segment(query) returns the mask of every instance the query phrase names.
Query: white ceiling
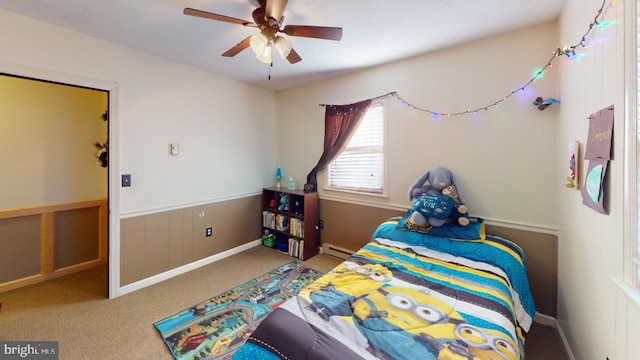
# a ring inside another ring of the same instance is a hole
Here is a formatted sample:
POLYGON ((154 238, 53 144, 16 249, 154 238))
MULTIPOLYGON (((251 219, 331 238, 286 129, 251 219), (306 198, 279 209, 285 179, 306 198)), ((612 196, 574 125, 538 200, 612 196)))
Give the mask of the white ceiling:
POLYGON ((250 48, 231 58, 219 56, 258 29, 250 27, 184 15, 183 8, 189 7, 254 22, 250 13, 258 6, 257 0, 0 0, 0 8, 151 54, 269 89, 280 90, 413 56, 556 19, 564 4, 563 0, 290 0, 284 12, 285 19, 283 25, 307 25, 343 27, 342 41, 336 41, 287 36, 303 60, 293 65, 275 55, 272 68, 257 61, 250 48))

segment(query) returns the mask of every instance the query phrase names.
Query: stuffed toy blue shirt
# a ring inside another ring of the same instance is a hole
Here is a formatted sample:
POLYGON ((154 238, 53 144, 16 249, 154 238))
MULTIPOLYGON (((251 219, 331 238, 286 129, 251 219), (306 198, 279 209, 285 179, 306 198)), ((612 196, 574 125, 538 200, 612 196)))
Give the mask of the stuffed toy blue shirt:
POLYGON ((441 220, 445 220, 452 212, 454 205, 454 199, 450 196, 446 196, 433 193, 420 195, 414 201, 409 213, 413 213, 415 211, 419 212, 427 218, 433 218, 441 220))

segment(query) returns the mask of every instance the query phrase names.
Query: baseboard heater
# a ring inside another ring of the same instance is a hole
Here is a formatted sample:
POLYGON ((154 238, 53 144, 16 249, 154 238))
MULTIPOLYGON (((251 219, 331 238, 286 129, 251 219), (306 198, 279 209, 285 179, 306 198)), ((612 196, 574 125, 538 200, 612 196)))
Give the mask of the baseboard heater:
POLYGON ((322 253, 328 255, 336 257, 345 260, 351 256, 351 255, 355 252, 350 250, 326 243, 322 243, 322 253))

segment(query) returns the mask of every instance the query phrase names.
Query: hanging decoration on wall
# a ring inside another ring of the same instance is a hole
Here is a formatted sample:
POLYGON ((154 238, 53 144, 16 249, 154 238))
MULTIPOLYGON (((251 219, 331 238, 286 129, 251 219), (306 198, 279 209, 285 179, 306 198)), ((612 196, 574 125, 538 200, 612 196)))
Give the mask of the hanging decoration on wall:
MULTIPOLYGON (((94 156, 97 160, 97 162, 100 166, 104 168, 108 167, 108 131, 107 134, 107 139, 104 143, 96 142, 92 143, 97 149, 94 156)), ((108 113, 108 109, 102 114, 102 120, 108 122, 109 117, 108 113)))
MULTIPOLYGON (((581 38, 579 42, 571 46, 557 47, 547 63, 542 67, 535 71, 533 77, 523 84, 511 90, 503 97, 489 104, 473 109, 468 109, 464 111, 454 112, 443 112, 417 106, 405 100, 394 91, 378 97, 395 96, 402 105, 407 107, 414 111, 425 112, 431 114, 434 118, 466 115, 469 114, 476 114, 482 111, 487 111, 498 108, 500 104, 519 92, 524 90, 532 83, 537 80, 541 79, 547 69, 553 66, 554 60, 558 57, 565 56, 571 59, 578 58, 580 55, 577 50, 588 47, 588 38, 595 27, 604 28, 610 25, 610 22, 601 22, 604 13, 608 7, 616 1, 614 0, 604 0, 601 6, 595 13, 594 17, 590 23, 588 28, 581 38)), ((542 108, 533 102, 540 110, 544 110, 550 105, 560 101, 550 98, 546 100, 542 100, 543 104, 542 108), (548 104, 544 104, 545 101, 553 101, 548 104)), ((331 108, 338 105, 319 104, 323 107, 327 106, 331 108)))
POLYGON ((570 172, 566 179, 568 182, 564 187, 578 189, 579 174, 578 163, 579 149, 580 145, 579 141, 569 142, 569 168, 570 172))
POLYGON ((589 162, 584 185, 582 191, 583 204, 602 214, 608 214, 605 204, 606 196, 603 185, 606 178, 608 164, 611 159, 611 146, 613 134, 614 106, 612 105, 589 116, 589 124, 588 135, 585 152, 585 159, 590 161, 589 162))
POLYGON ((559 102, 558 100, 551 98, 544 99, 541 97, 537 97, 533 103, 533 105, 537 106, 537 108, 541 111, 545 110, 545 109, 551 105, 559 102))

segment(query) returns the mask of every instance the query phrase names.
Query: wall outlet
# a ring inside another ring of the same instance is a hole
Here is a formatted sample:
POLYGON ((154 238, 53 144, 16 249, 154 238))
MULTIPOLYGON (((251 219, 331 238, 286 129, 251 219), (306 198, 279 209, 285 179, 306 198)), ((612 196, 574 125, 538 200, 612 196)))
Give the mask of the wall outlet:
POLYGON ((207 227, 206 230, 205 234, 207 238, 208 237, 211 237, 212 235, 212 227, 207 227))
POLYGON ((319 229, 323 229, 324 227, 324 222, 323 220, 319 220, 319 226, 318 224, 319 229))

